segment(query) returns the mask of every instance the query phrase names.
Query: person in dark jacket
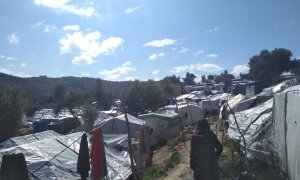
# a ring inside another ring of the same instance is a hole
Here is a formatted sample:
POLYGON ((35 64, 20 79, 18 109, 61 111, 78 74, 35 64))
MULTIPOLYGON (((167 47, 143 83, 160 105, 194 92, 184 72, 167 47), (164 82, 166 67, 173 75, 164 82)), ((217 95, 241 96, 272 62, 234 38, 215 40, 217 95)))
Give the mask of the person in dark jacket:
POLYGON ((196 133, 192 136, 191 141, 190 164, 191 167, 194 172, 194 179, 199 180, 218 180, 220 179, 219 174, 219 170, 217 160, 218 156, 219 157, 223 150, 222 144, 220 143, 215 134, 211 131, 208 122, 204 119, 198 122, 196 133))
POLYGON ((89 175, 90 168, 89 155, 89 151, 87 138, 87 134, 84 133, 82 136, 81 140, 80 145, 79 153, 77 163, 77 171, 81 176, 81 180, 85 180, 89 175))

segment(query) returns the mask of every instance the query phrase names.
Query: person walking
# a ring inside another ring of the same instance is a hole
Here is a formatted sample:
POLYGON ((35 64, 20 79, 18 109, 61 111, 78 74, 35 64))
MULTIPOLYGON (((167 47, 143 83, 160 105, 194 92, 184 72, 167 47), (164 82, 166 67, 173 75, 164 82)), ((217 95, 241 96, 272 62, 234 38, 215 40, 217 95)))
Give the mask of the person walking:
POLYGON ((198 123, 196 133, 192 136, 191 140, 190 163, 191 168, 194 172, 193 176, 195 180, 218 180, 220 179, 219 174, 219 169, 217 161, 218 158, 221 154, 223 150, 223 146, 222 145, 217 138, 215 134, 211 131, 210 132, 210 127, 208 123, 205 119, 201 119, 198 123))

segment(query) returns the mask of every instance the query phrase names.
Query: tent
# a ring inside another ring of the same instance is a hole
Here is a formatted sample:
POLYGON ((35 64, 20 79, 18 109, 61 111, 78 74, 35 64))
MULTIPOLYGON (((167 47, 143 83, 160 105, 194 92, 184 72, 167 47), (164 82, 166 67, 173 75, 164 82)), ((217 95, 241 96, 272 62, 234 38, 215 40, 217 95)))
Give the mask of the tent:
POLYGON ((185 126, 197 123, 200 119, 204 118, 204 109, 198 105, 190 104, 187 101, 187 104, 179 105, 178 106, 178 112, 182 120, 182 126, 185 126))
MULTIPOLYGON (((105 119, 99 119, 94 122, 94 128, 99 127, 103 128, 102 129, 103 134, 126 134, 128 133, 127 128, 125 117, 125 115, 123 114, 116 117, 113 117, 105 119)), ((137 138, 138 140, 138 134, 140 129, 146 122, 129 114, 127 114, 128 120, 129 121, 130 133, 132 138, 137 138)))
POLYGON ((247 157, 262 157, 269 154, 271 147, 270 141, 271 141, 272 110, 273 104, 273 99, 271 99, 259 105, 249 109, 235 113, 236 120, 237 124, 236 124, 234 117, 232 114, 229 117, 229 127, 228 132, 229 138, 238 143, 241 147, 241 149, 247 149, 247 157), (246 143, 246 148, 245 146, 241 135, 238 130, 237 123, 241 131, 244 136, 246 143))
POLYGON ((151 126, 150 127, 153 131, 151 135, 151 145, 154 145, 158 143, 163 140, 168 140, 176 136, 180 133, 181 123, 181 122, 177 114, 177 113, 164 114, 160 113, 148 113, 150 114, 146 114, 140 115, 137 117, 145 121, 147 125, 151 126))
POLYGON ((300 156, 299 152, 300 146, 300 118, 299 120, 300 114, 299 108, 300 106, 300 85, 289 88, 282 92, 275 95, 274 98, 274 115, 273 119, 274 123, 274 136, 273 140, 274 144, 274 151, 277 155, 280 161, 281 166, 284 171, 288 174, 289 179, 296 180, 300 179, 300 156))
MULTIPOLYGON (((223 104, 220 108, 219 115, 219 119, 223 118, 222 117, 222 111, 225 105, 227 106, 228 105, 234 113, 237 106, 238 107, 241 102, 247 98, 247 97, 241 94, 239 94, 235 96, 228 100, 226 104, 223 104)), ((229 113, 229 108, 227 107, 226 107, 228 111, 229 113)))
MULTIPOLYGON (((6 141, 1 144, 2 149, 0 149, 0 160, 2 163, 2 156, 6 154, 19 153, 23 153, 25 157, 28 170, 31 179, 80 179, 80 175, 76 173, 77 161, 79 150, 81 137, 84 132, 80 132, 67 135, 61 135, 52 131, 44 131, 44 132, 13 138, 6 141)), ((120 152, 108 145, 105 145, 106 156, 108 172, 108 179, 127 179, 131 173, 129 157, 128 152, 120 152)))
POLYGON ((239 112, 256 106, 264 102, 265 102, 271 98, 270 96, 255 96, 253 97, 252 97, 248 99, 246 99, 242 101, 238 104, 236 106, 234 110, 235 112, 239 112))
POLYGON ((161 111, 157 113, 161 113, 164 112, 167 114, 173 113, 177 113, 178 112, 180 117, 182 121, 182 126, 186 126, 189 125, 194 124, 204 117, 204 109, 196 103, 194 102, 189 102, 187 101, 186 103, 178 104, 178 106, 174 105, 170 105, 163 107, 161 111))

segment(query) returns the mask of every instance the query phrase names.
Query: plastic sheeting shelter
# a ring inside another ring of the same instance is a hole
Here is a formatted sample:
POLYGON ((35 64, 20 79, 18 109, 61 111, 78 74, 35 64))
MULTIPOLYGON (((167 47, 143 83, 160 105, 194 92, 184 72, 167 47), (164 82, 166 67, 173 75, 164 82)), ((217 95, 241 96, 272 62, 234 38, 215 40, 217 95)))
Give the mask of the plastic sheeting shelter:
MULTIPOLYGON (((246 99, 247 97, 241 94, 239 94, 233 97, 227 101, 227 105, 234 111, 236 107, 237 107, 239 103, 246 99)), ((224 105, 222 105, 220 109, 220 116, 221 118, 221 113, 224 107, 224 105)), ((229 111, 229 108, 228 109, 229 111)))
POLYGON ((274 98, 274 139, 273 137, 275 147, 274 149, 280 160, 282 169, 288 174, 289 179, 294 180, 300 180, 300 137, 300 109, 299 111, 300 103, 300 85, 291 87, 282 92, 275 95, 274 98))
POLYGON ((150 113, 149 114, 145 114, 137 116, 141 119, 144 120, 149 127, 152 128, 153 132, 151 135, 151 145, 154 145, 158 143, 162 140, 168 140, 176 136, 180 133, 181 123, 181 122, 177 114, 177 113, 166 114, 150 113))
POLYGON ((244 143, 240 133, 239 132, 233 115, 229 115, 229 125, 228 134, 231 139, 240 144, 243 151, 246 147, 248 157, 262 157, 269 154, 271 147, 271 135, 272 115, 273 99, 271 99, 259 105, 241 112, 236 112, 235 114, 238 125, 240 129, 244 136, 246 142, 246 146, 245 148, 244 143))
MULTIPOLYGON (((127 128, 125 116, 124 114, 119 116, 106 119, 100 119, 95 121, 94 124, 94 128, 99 127, 103 128, 102 129, 103 134, 126 134, 128 133, 127 128)), ((127 114, 128 119, 129 123, 130 131, 132 139, 133 138, 137 138, 140 129, 145 123, 144 121, 129 114, 127 114)))
POLYGON ((185 126, 197 123, 199 120, 204 118, 204 109, 202 107, 195 105, 187 103, 187 104, 182 105, 178 105, 178 112, 182 120, 182 125, 185 126))
MULTIPOLYGON (((82 132, 65 135, 61 135, 51 131, 45 131, 45 132, 23 136, 9 139, 0 145, 6 149, 0 149, 0 161, 2 161, 2 156, 6 154, 19 153, 23 153, 25 156, 26 162, 30 177, 30 179, 80 179, 80 175, 76 173, 77 161, 82 133, 82 132)), ((106 145, 105 148, 108 172, 108 179, 127 179, 131 173, 129 155, 123 152, 123 154, 106 145)))

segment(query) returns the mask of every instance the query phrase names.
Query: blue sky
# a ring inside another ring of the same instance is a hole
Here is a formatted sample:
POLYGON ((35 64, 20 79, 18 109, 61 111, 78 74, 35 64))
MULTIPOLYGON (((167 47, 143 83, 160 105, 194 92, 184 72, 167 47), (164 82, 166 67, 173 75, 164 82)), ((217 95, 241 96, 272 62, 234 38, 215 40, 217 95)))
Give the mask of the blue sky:
POLYGON ((246 64, 252 56, 258 54, 262 49, 286 48, 292 51, 293 58, 300 57, 300 0, 274 0, 270 1, 254 0, 249 1, 241 0, 106 0, 0 0, 0 21, 1 25, 0 38, 0 72, 23 77, 45 75, 50 77, 73 76, 81 77, 86 76, 118 81, 137 79, 143 80, 152 79, 157 80, 173 74, 183 77, 187 72, 191 72, 198 76, 212 74, 218 74, 226 69, 230 72, 235 73, 247 71, 246 64))

